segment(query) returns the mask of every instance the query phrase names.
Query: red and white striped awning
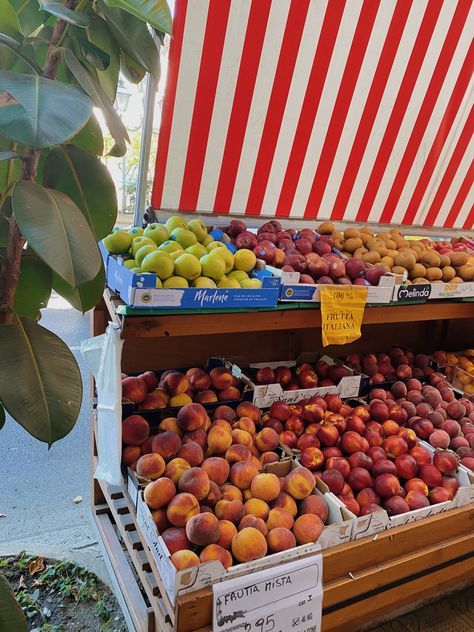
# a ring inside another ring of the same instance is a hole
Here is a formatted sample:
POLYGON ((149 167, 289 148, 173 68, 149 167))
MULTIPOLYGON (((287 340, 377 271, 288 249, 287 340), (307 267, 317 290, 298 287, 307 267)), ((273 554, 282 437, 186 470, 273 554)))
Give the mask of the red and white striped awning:
POLYGON ((472 0, 176 0, 174 29, 158 147, 152 202, 154 208, 251 216, 371 222, 472 229, 474 222, 474 47, 474 5, 472 0))

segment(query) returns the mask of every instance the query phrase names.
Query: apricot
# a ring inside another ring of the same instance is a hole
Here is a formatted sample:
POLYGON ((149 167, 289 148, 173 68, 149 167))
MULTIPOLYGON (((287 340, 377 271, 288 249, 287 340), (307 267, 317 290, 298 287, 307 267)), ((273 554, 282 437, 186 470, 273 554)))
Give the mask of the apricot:
POLYGON ((207 512, 194 515, 186 522, 186 534, 190 542, 199 546, 206 546, 217 542, 219 538, 219 531, 220 531, 218 518, 214 514, 207 512))
POLYGON ((287 510, 280 508, 272 508, 269 513, 266 521, 266 525, 269 531, 275 528, 279 527, 283 527, 291 529, 294 523, 294 519, 292 515, 287 510))
POLYGON ((325 523, 327 522, 329 509, 325 499, 321 496, 315 494, 311 494, 302 501, 300 511, 301 515, 308 514, 312 514, 316 515, 325 523))
POLYGON ((138 475, 151 480, 158 479, 165 471, 166 467, 164 459, 159 454, 151 453, 141 456, 138 460, 136 466, 136 471, 138 475))
POLYGON ((179 480, 178 486, 180 492, 184 492, 192 494, 199 501, 203 500, 208 496, 210 489, 210 481, 206 472, 200 468, 194 467, 187 470, 183 473, 179 480))
POLYGON ((132 415, 123 420, 122 425, 122 442, 127 445, 132 446, 139 446, 149 437, 149 426, 147 421, 140 415, 132 415))
POLYGON ((315 485, 315 480, 311 471, 303 467, 296 467, 295 469, 291 470, 285 479, 285 489, 295 500, 302 500, 311 494, 315 485))
POLYGON ((178 453, 178 457, 184 460, 189 463, 191 467, 197 467, 201 465, 204 459, 204 455, 203 450, 200 445, 196 442, 191 441, 182 445, 178 453))
POLYGON ((244 507, 241 501, 237 500, 228 500, 222 499, 216 503, 214 510, 216 515, 219 520, 227 520, 235 524, 239 523, 244 515, 244 507))
POLYGON ((191 466, 185 459, 179 458, 175 458, 168 462, 164 474, 169 478, 177 485, 180 478, 184 472, 191 468, 191 466))
POLYGON ((153 438, 152 445, 152 451, 161 455, 166 460, 173 458, 180 451, 181 445, 181 440, 178 434, 172 431, 166 431, 158 434, 153 438))
POLYGON ((270 507, 264 500, 257 498, 251 498, 244 503, 244 510, 246 515, 248 514, 263 519, 261 520, 266 520, 270 511, 270 507))
POLYGON ((232 555, 240 562, 247 562, 264 557, 266 554, 268 549, 266 539, 264 535, 259 530, 252 527, 245 527, 235 535, 232 541, 232 555))
POLYGON ((294 535, 289 529, 281 527, 277 527, 269 532, 267 536, 267 541, 268 549, 270 553, 275 553, 290 549, 296 547, 296 540, 294 535))
POLYGON ((199 513, 199 504, 197 499, 190 493, 179 493, 169 502, 167 510, 167 518, 171 524, 177 527, 184 527, 189 519, 193 516, 199 513))
POLYGON ((249 488, 253 479, 258 474, 258 468, 252 461, 241 461, 232 465, 230 472, 230 479, 233 485, 242 490, 249 488))
POLYGON ((227 500, 236 500, 243 501, 243 496, 242 492, 239 488, 234 485, 227 483, 221 486, 222 499, 227 500))
POLYGON ((233 563, 233 559, 231 553, 227 550, 217 544, 208 544, 202 551, 199 557, 201 563, 212 561, 218 561, 222 564, 225 569, 229 568, 233 563))
POLYGON ((233 537, 234 537, 237 532, 237 529, 234 523, 228 520, 219 520, 219 538, 217 544, 225 549, 230 550, 233 537))
POLYGON ((298 545, 313 543, 317 541, 321 534, 324 528, 324 524, 319 516, 311 513, 309 513, 301 516, 296 520, 293 526, 293 533, 298 545))
POLYGON ((223 427, 218 425, 213 425, 209 431, 207 438, 208 447, 213 453, 217 454, 221 454, 225 453, 228 448, 232 445, 233 438, 231 432, 227 430, 223 427))
POLYGON ((179 550, 171 556, 170 560, 175 567, 177 571, 181 571, 189 568, 197 566, 200 564, 200 560, 198 556, 193 552, 189 550, 179 550))
POLYGON ((176 487, 172 480, 166 477, 162 477, 148 484, 144 490, 144 500, 151 509, 155 510, 165 506, 176 496, 176 487))
POLYGON ((170 527, 161 533, 161 538, 162 537, 167 547, 170 554, 172 554, 179 550, 191 549, 191 543, 188 538, 186 534, 186 529, 179 527, 170 527))
POLYGON ((186 432, 194 431, 202 428, 206 425, 207 417, 206 411, 200 403, 192 403, 184 406, 180 409, 177 415, 178 423, 182 430, 186 432))

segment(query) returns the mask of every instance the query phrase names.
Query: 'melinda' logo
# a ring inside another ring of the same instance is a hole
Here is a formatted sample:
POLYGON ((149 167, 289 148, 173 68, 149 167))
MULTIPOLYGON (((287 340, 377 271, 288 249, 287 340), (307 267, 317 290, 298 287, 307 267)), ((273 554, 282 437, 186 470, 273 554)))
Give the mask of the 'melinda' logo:
POLYGON ((431 285, 427 284, 417 285, 401 286, 398 291, 398 300, 406 301, 407 300, 413 300, 428 299, 430 295, 431 291, 431 285))

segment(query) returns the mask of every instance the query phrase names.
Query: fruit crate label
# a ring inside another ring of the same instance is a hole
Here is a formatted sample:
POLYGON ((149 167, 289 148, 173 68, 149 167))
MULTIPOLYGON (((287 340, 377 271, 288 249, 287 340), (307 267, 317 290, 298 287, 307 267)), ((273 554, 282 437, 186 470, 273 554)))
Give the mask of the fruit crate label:
POLYGON ((416 285, 402 285, 397 288, 397 301, 415 301, 426 300, 430 298, 432 285, 428 284, 418 284, 416 285))
POLYGON ((213 585, 213 632, 321 632, 322 596, 322 556, 318 554, 292 562, 277 566, 217 584, 213 585))
POLYGON ((367 287, 331 286, 320 286, 321 303, 322 337, 323 346, 334 344, 346 344, 361 337, 361 328, 368 291, 367 287))

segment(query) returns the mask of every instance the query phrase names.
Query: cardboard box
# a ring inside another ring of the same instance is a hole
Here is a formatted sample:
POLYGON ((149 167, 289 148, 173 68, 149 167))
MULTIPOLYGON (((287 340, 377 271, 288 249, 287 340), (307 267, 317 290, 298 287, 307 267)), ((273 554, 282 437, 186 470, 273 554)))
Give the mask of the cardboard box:
MULTIPOLYGON (((174 604, 178 595, 195 591, 210 586, 215 583, 251 573, 256 570, 261 570, 314 554, 325 548, 350 541, 351 533, 351 523, 349 513, 337 500, 325 495, 329 508, 329 522, 333 520, 338 521, 333 524, 328 524, 325 528, 317 543, 303 545, 250 562, 238 564, 225 570, 219 561, 207 562, 183 571, 176 571, 170 560, 170 554, 151 517, 151 513, 143 498, 143 494, 139 493, 137 511, 137 523, 152 555, 171 601, 174 604)), ((280 475, 286 475, 292 467, 298 467, 294 461, 288 460, 267 465, 263 470, 280 475)), ((316 488, 315 494, 322 494, 316 488)))
POLYGON ((393 299, 395 301, 410 301, 423 302, 428 300, 455 299, 474 297, 474 282, 464 282, 462 283, 440 283, 412 285, 400 285, 395 288, 393 299))
MULTIPOLYGON (((253 403, 260 408, 269 408, 274 401, 284 401, 290 404, 315 396, 323 396, 330 393, 337 394, 342 398, 357 397, 361 391, 365 391, 368 384, 369 377, 362 375, 355 375, 352 369, 345 367, 350 371, 351 375, 342 378, 336 386, 318 387, 311 389, 304 389, 285 391, 279 383, 264 385, 258 385, 253 382, 253 403)), ((306 353, 300 355, 295 361, 286 361, 250 364, 249 369, 257 369, 265 367, 275 368, 279 366, 293 367, 302 362, 314 362, 318 360, 323 360, 331 365, 343 363, 326 355, 319 357, 315 354, 306 353)))
POLYGON ((138 309, 148 309, 154 307, 161 309, 197 309, 202 310, 215 309, 262 308, 277 307, 280 291, 280 278, 265 268, 254 270, 250 276, 260 279, 263 287, 257 289, 233 288, 229 289, 193 288, 160 289, 156 288, 156 277, 155 273, 143 274, 135 274, 129 269, 123 266, 121 258, 107 253, 101 243, 100 245, 106 269, 106 282, 108 287, 119 295, 124 302, 131 307, 138 309))

